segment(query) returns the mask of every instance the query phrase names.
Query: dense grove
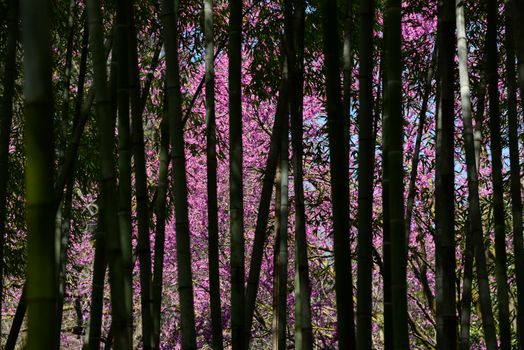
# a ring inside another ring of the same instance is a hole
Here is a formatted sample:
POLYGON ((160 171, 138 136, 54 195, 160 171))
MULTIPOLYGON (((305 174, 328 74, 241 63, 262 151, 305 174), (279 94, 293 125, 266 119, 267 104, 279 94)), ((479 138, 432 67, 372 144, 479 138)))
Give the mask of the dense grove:
POLYGON ((181 1, 81 0, 59 1, 4 0, 0 2, 0 95, 0 253, 1 347, 8 349, 230 349, 521 349, 524 345, 524 262, 522 233, 524 40, 524 1, 313 0, 251 1, 181 1))

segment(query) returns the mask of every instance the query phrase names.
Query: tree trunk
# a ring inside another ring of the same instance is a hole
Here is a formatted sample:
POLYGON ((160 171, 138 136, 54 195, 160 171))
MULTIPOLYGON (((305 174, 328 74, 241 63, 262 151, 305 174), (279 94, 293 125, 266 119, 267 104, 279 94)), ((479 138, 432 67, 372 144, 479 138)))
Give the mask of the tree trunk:
POLYGON ((23 0, 20 7, 21 15, 24 24, 22 34, 24 54, 25 137, 26 167, 25 175, 26 183, 26 216, 28 231, 27 253, 28 261, 27 265, 28 349, 58 349, 54 334, 56 327, 57 287, 56 254, 54 244, 55 225, 53 182, 54 173, 53 100, 51 74, 52 63, 50 34, 51 8, 49 1, 36 2, 23 0))
POLYGON ((104 227, 107 233, 106 251, 110 277, 111 294, 112 326, 115 338, 115 349, 131 349, 132 343, 129 323, 131 319, 127 288, 125 287, 123 251, 118 219, 117 218, 118 209, 116 201, 116 177, 114 165, 113 149, 115 141, 114 130, 114 108, 107 85, 106 60, 104 56, 102 19, 101 6, 98 0, 88 0, 87 5, 88 13, 90 46, 93 58, 95 93, 96 97, 100 142, 102 207, 104 208, 104 227))
POLYGON ((295 71, 294 85, 290 107, 291 121, 292 157, 294 198, 295 210, 295 349, 307 350, 313 348, 313 341, 311 321, 311 311, 310 288, 307 245, 303 179, 303 131, 304 67, 304 38, 305 16, 305 0, 293 0, 294 7, 293 26, 296 59, 295 63, 289 62, 290 72, 295 71))
POLYGON ((98 220, 95 239, 95 253, 93 267, 93 275, 92 282, 90 314, 89 321, 88 348, 90 350, 96 350, 100 349, 102 328, 102 323, 104 300, 104 286, 107 266, 106 251, 106 238, 108 234, 104 227, 104 217, 105 215, 103 205, 99 206, 98 220))
POLYGON ((407 242, 410 242, 411 226, 414 204, 417 192, 416 182, 418 171, 418 167, 420 160, 420 152, 424 130, 426 126, 426 115, 428 111, 428 104, 431 93, 431 84, 434 74, 434 68, 436 63, 437 53, 437 43, 433 50, 430 65, 425 77, 424 84, 424 90, 421 107, 419 114, 419 124, 418 124, 414 150, 413 153, 407 195, 405 215, 406 235, 407 242))
MULTIPOLYGON (((288 189, 289 177, 289 104, 288 95, 283 88, 282 92, 285 106, 280 117, 281 121, 282 129, 280 133, 280 158, 279 162, 280 178, 280 189, 279 194, 280 196, 279 207, 275 209, 279 211, 278 253, 276 265, 278 279, 277 277, 275 288, 277 292, 278 313, 273 316, 278 318, 278 345, 276 349, 281 350, 286 349, 287 302, 288 266, 288 245, 289 193, 288 189)), ((291 36, 291 5, 290 1, 286 1, 284 5, 285 9, 286 33, 286 43, 288 46, 287 52, 288 56, 284 61, 283 80, 289 83, 289 58, 293 51, 289 49, 291 36)))
POLYGON ((126 314, 128 315, 127 325, 129 328, 128 333, 133 334, 132 303, 133 296, 132 279, 133 272, 132 243, 131 196, 131 148, 129 90, 129 46, 130 14, 131 3, 126 0, 117 0, 116 5, 115 47, 116 67, 116 94, 118 141, 118 216, 120 233, 122 245, 122 255, 124 267, 124 282, 126 314))
POLYGON ((18 34, 18 11, 19 9, 18 0, 10 0, 8 3, 7 34, 6 53, 4 67, 2 104, 0 118, 0 324, 2 324, 3 304, 4 251, 6 233, 7 213, 7 187, 9 175, 9 148, 12 123, 15 80, 17 75, 16 57, 18 34))
POLYGON ((219 255, 219 239, 218 216, 217 191, 217 172, 216 131, 215 104, 215 82, 214 59, 213 11, 213 0, 204 0, 204 18, 205 52, 206 124, 207 185, 208 207, 208 260, 212 337, 212 348, 215 350, 223 350, 222 320, 220 286, 219 255))
POLYGON ((375 144, 373 136, 373 53, 374 1, 363 0, 360 4, 359 73, 359 101, 358 124, 359 135, 358 164, 358 242, 357 261, 358 265, 357 276, 357 349, 370 349, 372 345, 372 276, 373 262, 372 258, 373 236, 372 224, 374 169, 374 152, 375 144))
POLYGON ((401 58, 401 2, 397 0, 388 0, 384 23, 384 32, 388 32, 385 42, 385 62, 387 81, 385 92, 386 99, 385 108, 389 118, 388 151, 387 155, 388 161, 389 185, 389 205, 391 245, 391 267, 392 329, 394 333, 393 349, 409 349, 408 319, 407 308, 407 284, 406 277, 407 255, 407 246, 404 223, 403 170, 403 155, 402 151, 403 129, 402 107, 401 100, 402 96, 401 71, 402 67, 401 58))
POLYGON ((349 149, 350 137, 349 133, 350 129, 351 109, 352 68, 353 68, 352 46, 353 34, 353 0, 347 0, 344 2, 343 39, 343 95, 342 99, 344 119, 346 123, 344 128, 345 134, 346 152, 349 158, 350 151, 349 149))
POLYGON ((487 51, 487 72, 486 76, 488 85, 489 105, 489 122, 491 138, 490 145, 492 164, 493 202, 493 211, 495 230, 495 246, 496 256, 495 263, 497 287, 498 315, 500 338, 500 350, 511 350, 511 328, 510 323, 507 267, 505 215, 504 210, 504 194, 502 172, 502 155, 501 126, 499 104, 498 69, 497 26, 498 6, 496 0, 489 0, 487 5, 488 9, 487 18, 487 33, 486 37, 487 51))
POLYGON ((280 166, 277 166, 275 178, 275 207, 274 230, 275 236, 273 256, 273 308, 272 331, 272 350, 278 350, 285 349, 286 333, 286 323, 282 324, 282 317, 286 318, 282 315, 284 308, 285 311, 288 302, 280 298, 280 271, 279 267, 280 261, 279 259, 281 239, 280 237, 281 231, 281 177, 280 166))
POLYGON ((195 320, 194 310, 191 262, 190 234, 188 216, 187 182, 186 175, 186 162, 184 150, 184 133, 182 119, 182 102, 181 97, 178 52, 178 9, 174 8, 172 1, 163 0, 163 27, 164 45, 166 56, 166 70, 167 98, 169 102, 167 106, 167 113, 169 124, 169 133, 172 150, 172 166, 173 192, 175 199, 175 218, 179 298, 180 302, 182 345, 182 349, 196 349, 195 320))
MULTIPOLYGON (((391 244, 390 221, 389 194, 390 190, 389 163, 388 159, 390 130, 389 123, 389 117, 388 110, 383 107, 382 116, 382 206, 383 223, 382 227, 383 241, 382 253, 384 266, 391 266, 391 244)), ((382 272, 383 274, 383 298, 384 320, 384 350, 393 350, 393 341, 394 337, 393 328, 391 290, 391 268, 384 268, 382 272)), ((384 88, 387 84, 387 71, 384 71, 382 84, 384 88)), ((387 95, 384 92, 383 104, 385 108, 387 95)), ((383 60, 385 60, 386 55, 384 44, 383 53, 383 60)), ((384 31, 384 42, 388 34, 384 31)))
POLYGON ((506 78, 508 90, 507 96, 508 114, 509 144, 510 166, 510 182, 513 237, 513 245, 515 260, 515 266, 517 294, 517 331, 518 349, 524 348, 524 310, 520 309, 524 306, 524 257, 523 246, 522 201, 521 194, 522 189, 520 181, 520 164, 519 155, 518 132, 519 123, 518 119, 517 110, 515 59, 514 31, 515 27, 512 18, 509 14, 509 5, 506 4, 505 40, 506 56, 506 78))
POLYGON ((457 349, 457 329, 455 275, 455 225, 454 184, 455 180, 454 159, 454 69, 454 47, 448 44, 454 40, 455 25, 453 0, 445 0, 439 7, 438 37, 440 41, 438 45, 439 79, 438 85, 440 102, 437 115, 435 189, 435 244, 436 266, 436 284, 437 349, 457 349))
MULTIPOLYGON (((60 338, 62 326, 64 299, 66 288, 66 273, 67 257, 71 227, 71 220, 72 202, 74 183, 74 164, 71 164, 73 168, 66 184, 62 208, 57 212, 56 230, 57 254, 58 299, 57 306, 57 317, 56 342, 60 345, 60 338), (61 216, 61 220, 57 219, 61 216)), ((71 70, 73 56, 75 27, 75 1, 70 1, 68 25, 70 31, 67 44, 66 59, 65 81, 64 86, 64 98, 61 115, 61 119, 64 141, 67 134, 67 126, 70 122, 68 114, 70 113, 70 103, 69 98, 70 92, 71 70)), ((78 82, 78 89, 73 117, 73 131, 76 127, 81 113, 81 101, 83 101, 84 87, 87 59, 87 49, 88 39, 87 34, 84 34, 78 82)), ((60 144, 60 147, 64 147, 66 143, 65 141, 60 144)), ((62 156, 64 154, 61 149, 58 153, 62 156)))
POLYGON ((242 46, 242 0, 229 0, 229 45, 228 49, 229 79, 229 118, 230 170, 230 213, 231 255, 230 259, 231 267, 231 318, 232 350, 245 349, 248 343, 245 334, 247 328, 245 324, 244 265, 243 189, 243 163, 241 89, 241 78, 242 62, 241 58, 242 46))
POLYGON ((282 79, 280 85, 275 118, 270 141, 270 145, 263 180, 262 190, 258 209, 254 240, 248 279, 246 294, 246 336, 248 344, 249 342, 251 326, 252 325, 261 270, 262 261, 267 233, 267 223, 269 218, 270 204, 278 160, 281 146, 282 120, 286 116, 287 103, 287 99, 285 91, 287 86, 287 79, 282 79))
MULTIPOLYGON (((140 267, 141 314, 142 318, 142 341, 144 350, 151 350, 153 346, 152 293, 151 251, 149 229, 149 207, 145 153, 143 123, 143 114, 145 103, 142 105, 138 62, 137 33, 134 10, 135 9, 131 8, 130 19, 129 41, 130 87, 129 91, 131 103, 131 132, 133 157, 134 161, 136 202, 137 206, 136 212, 137 217, 138 237, 137 248, 140 267)), ((158 61, 157 51, 155 50, 152 61, 153 69, 155 68, 158 61)), ((148 93, 144 89, 144 94, 148 93)))
MULTIPOLYGON (((478 175, 475 160, 475 151, 473 135, 469 81, 467 62, 467 43, 465 27, 464 12, 463 1, 457 0, 456 5, 457 44, 458 50, 462 115, 464 128, 464 137, 468 182, 468 199, 471 236, 473 241, 474 255, 476 263, 480 298, 481 311, 486 344, 489 350, 497 348, 497 342, 488 281, 488 276, 484 244, 483 239, 483 231, 479 199, 478 182, 478 175)), ((469 339, 461 338, 462 343, 461 347, 465 346, 465 342, 469 343, 469 339)))
MULTIPOLYGON (((169 137, 167 108, 166 104, 167 100, 165 97, 164 106, 164 112, 160 126, 161 138, 160 145, 159 168, 157 191, 157 198, 155 204, 155 211, 156 221, 154 263, 152 287, 153 309, 154 349, 158 350, 160 345, 161 319, 161 310, 162 292, 165 237, 166 205, 167 192, 168 188, 167 182, 168 172, 168 168, 170 160, 169 153, 169 137)), ((165 92, 164 96, 168 95, 165 92)))
POLYGON ((321 9, 323 36, 323 48, 325 60, 325 67, 327 102, 327 111, 329 146, 332 202, 335 267, 335 282, 337 317, 337 324, 338 344, 340 349, 355 348, 355 335, 353 315, 352 280, 352 273, 349 234, 349 182, 348 155, 345 153, 346 149, 344 131, 345 124, 341 101, 338 30, 337 16, 336 0, 324 0, 321 4, 321 9))

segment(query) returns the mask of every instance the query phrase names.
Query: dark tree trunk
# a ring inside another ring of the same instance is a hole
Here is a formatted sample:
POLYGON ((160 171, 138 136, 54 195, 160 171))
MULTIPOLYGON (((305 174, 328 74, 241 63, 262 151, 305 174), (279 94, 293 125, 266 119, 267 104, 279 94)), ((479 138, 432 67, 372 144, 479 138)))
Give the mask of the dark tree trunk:
POLYGON ((325 60, 325 67, 327 102, 327 109, 331 186, 333 218, 334 251, 335 259, 335 282, 337 317, 337 324, 338 344, 340 349, 355 348, 355 337, 354 316, 352 292, 352 275, 349 233, 349 180, 348 157, 346 153, 344 115, 341 102, 338 24, 336 20, 337 16, 336 0, 322 0, 321 9, 323 36, 323 48, 325 60))
POLYGON ((454 0, 444 0, 439 8, 438 36, 440 40, 438 47, 439 80, 438 84, 439 94, 439 109, 437 113, 435 189, 435 217, 436 285, 437 349, 457 349, 457 329, 455 275, 455 257, 454 184, 455 180, 454 159, 454 107, 455 103, 454 94, 454 47, 448 44, 454 41, 455 24, 454 17, 454 0))

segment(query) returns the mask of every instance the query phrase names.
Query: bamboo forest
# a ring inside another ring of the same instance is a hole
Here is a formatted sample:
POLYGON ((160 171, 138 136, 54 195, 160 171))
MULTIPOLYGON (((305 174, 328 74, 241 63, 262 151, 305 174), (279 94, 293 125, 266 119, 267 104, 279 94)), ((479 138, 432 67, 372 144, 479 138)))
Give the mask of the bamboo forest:
POLYGON ((349 349, 422 350, 524 350, 524 249, 523 226, 524 149, 524 0, 0 0, 0 348, 8 350, 108 349, 181 350, 349 349))

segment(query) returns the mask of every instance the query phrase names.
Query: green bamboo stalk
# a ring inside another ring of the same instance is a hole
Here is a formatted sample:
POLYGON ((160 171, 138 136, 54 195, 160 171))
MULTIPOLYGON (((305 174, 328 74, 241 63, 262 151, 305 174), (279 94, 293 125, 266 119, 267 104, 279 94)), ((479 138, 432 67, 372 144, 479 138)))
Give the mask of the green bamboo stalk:
POLYGON ((184 147, 184 139, 183 122, 178 55, 178 30, 177 26, 178 14, 178 9, 173 6, 173 2, 169 0, 164 0, 162 9, 164 45, 166 56, 166 84, 168 104, 167 109, 169 124, 170 141, 172 149, 173 189, 175 200, 176 241, 177 251, 178 285, 180 304, 182 336, 182 349, 196 349, 195 322, 191 264, 190 236, 188 218, 187 186, 184 147))
MULTIPOLYGON (((459 78, 460 86, 462 115, 464 128, 463 133, 465 147, 467 171, 469 193, 468 198, 470 226, 472 243, 477 270, 477 276, 484 333, 487 349, 497 349, 497 344, 495 326, 488 280, 488 275, 483 237, 482 218, 480 208, 478 185, 478 175, 475 160, 475 149, 473 135, 472 119, 469 82, 469 76, 467 62, 467 57, 468 51, 465 25, 463 1, 456 0, 456 30, 459 65, 459 78)), ((461 347, 465 346, 469 341, 469 337, 461 337, 461 347)))
POLYGON ((262 262, 267 234, 267 225, 269 217, 270 205, 273 187, 275 179, 281 143, 280 141, 281 137, 282 119, 284 117, 286 108, 286 100, 284 91, 287 84, 286 80, 282 79, 280 83, 279 94, 273 127, 270 140, 270 145, 264 173, 261 196, 258 209, 254 240, 249 271, 248 280, 246 291, 246 334, 248 344, 249 342, 251 326, 252 325, 259 282, 262 262))
POLYGON ((274 229, 273 229, 275 237, 273 251, 273 297, 272 304, 273 308, 272 331, 272 348, 278 350, 285 349, 286 331, 286 326, 281 323, 282 317, 282 309, 286 309, 288 303, 279 298, 280 292, 280 281, 279 259, 281 239, 280 240, 281 224, 280 218, 281 189, 281 177, 280 166, 277 165, 275 180, 275 206, 274 229))
MULTIPOLYGON (((285 88, 281 90, 282 105, 286 106, 282 108, 280 117, 281 121, 280 142, 279 167, 280 175, 280 189, 278 194, 280 197, 276 210, 279 210, 278 221, 278 253, 276 263, 276 276, 275 285, 277 301, 277 313, 273 317, 277 318, 277 349, 282 350, 286 349, 287 302, 288 266, 288 231, 289 209, 289 191, 288 187, 289 181, 289 113, 288 94, 285 88)), ((282 78, 284 82, 289 82, 288 77, 288 66, 289 58, 284 60, 283 67, 283 74, 282 78)), ((290 1, 286 1, 284 6, 287 7, 288 15, 290 15, 289 10, 290 1)), ((287 31, 289 34, 289 25, 287 31)), ((290 53, 288 48, 288 57, 290 53)), ((289 35, 287 39, 291 39, 289 35)), ((291 24, 289 20, 288 24, 291 24)))
POLYGON ((166 207, 168 166, 170 161, 169 152, 169 137, 167 107, 164 101, 164 111, 160 127, 161 139, 160 143, 159 166, 159 171, 157 189, 157 198, 155 204, 155 214, 156 218, 155 229, 155 244, 154 263, 152 287, 153 307, 153 325, 154 335, 153 339, 154 343, 153 349, 158 350, 160 345, 162 288, 164 256, 165 238, 166 207))
MULTIPOLYGON (((65 187, 63 202, 57 213, 56 227, 57 265, 58 288, 57 315, 56 342, 60 345, 62 325, 64 298, 66 286, 66 273, 67 255, 71 228, 70 226, 72 206, 72 199, 74 183, 74 169, 73 169, 65 187)), ((68 26, 69 32, 66 51, 66 55, 64 83, 63 91, 64 97, 61 114, 62 128, 62 138, 66 139, 67 131, 64 126, 69 125, 70 100, 71 71, 73 62, 74 36, 76 27, 75 23, 76 5, 74 1, 70 1, 68 20, 68 26)), ((81 104, 77 101, 83 101, 84 86, 86 70, 88 37, 84 34, 83 48, 82 46, 81 66, 78 79, 81 84, 77 85, 78 89, 73 117, 73 131, 76 127, 81 111, 81 104)), ((59 155, 62 162, 64 153, 62 151, 66 141, 59 143, 59 155)))
POLYGON ((131 318, 129 306, 128 294, 125 286, 123 253, 122 248, 123 243, 117 218, 118 210, 116 200, 116 177, 114 165, 114 145, 115 141, 114 130, 114 109, 107 83, 106 74, 106 60, 104 56, 102 19, 101 6, 98 0, 89 0, 87 4, 90 38, 90 45, 92 53, 94 70, 94 79, 100 139, 101 177, 101 183, 102 205, 104 209, 104 227, 107 233, 107 255, 110 277, 112 313, 112 324, 115 340, 115 349, 131 349, 132 343, 129 323, 131 318))
POLYGON ((27 271, 28 338, 27 349, 57 349, 58 345, 54 336, 57 322, 56 315, 57 298, 56 255, 54 244, 54 228, 55 224, 53 187, 54 165, 53 114, 54 114, 51 75, 51 40, 50 35, 51 7, 48 1, 31 1, 25 0, 20 3, 20 12, 23 23, 22 40, 24 51, 25 140, 26 162, 25 180, 26 184, 26 216, 28 232, 27 254, 28 258, 27 271))
POLYGON ((87 348, 90 350, 96 350, 100 349, 102 328, 102 322, 104 298, 104 285, 107 265, 106 252, 106 238, 108 234, 105 229, 104 224, 105 211, 101 202, 98 209, 98 219, 95 237, 95 253, 93 267, 93 272, 91 290, 91 301, 89 321, 88 341, 87 348))
MULTIPOLYGON (((131 132, 135 177, 135 188, 137 207, 137 216, 138 236, 137 251, 139 260, 140 274, 141 307, 142 325, 142 342, 144 350, 151 350, 154 346, 153 341, 152 298, 151 253, 149 229, 149 207, 145 153, 143 123, 143 109, 141 98, 141 92, 138 62, 137 31, 135 21, 134 8, 130 6, 129 16, 130 30, 128 31, 129 39, 129 51, 130 77, 129 93, 131 104, 131 122, 132 128, 131 132)), ((158 55, 155 50, 153 61, 153 66, 158 60, 158 55)))
POLYGON ((497 286, 498 318, 500 337, 500 350, 511 350, 511 330, 509 308, 509 292, 507 268, 506 237, 503 178, 502 177, 502 148, 499 91, 497 33, 498 19, 498 5, 496 0, 488 0, 487 5, 487 32, 486 36, 487 54, 487 61, 486 78, 488 86, 489 108, 490 146, 492 165, 493 203, 493 211, 495 231, 495 271, 497 286))
POLYGON ((296 56, 296 62, 289 61, 290 72, 295 77, 290 81, 294 86, 290 99, 292 157, 295 217, 295 349, 306 350, 313 349, 313 340, 311 320, 311 311, 310 288, 307 245, 303 179, 303 127, 304 51, 305 5, 305 0, 293 0, 294 11, 293 16, 293 23, 294 49, 296 56))

